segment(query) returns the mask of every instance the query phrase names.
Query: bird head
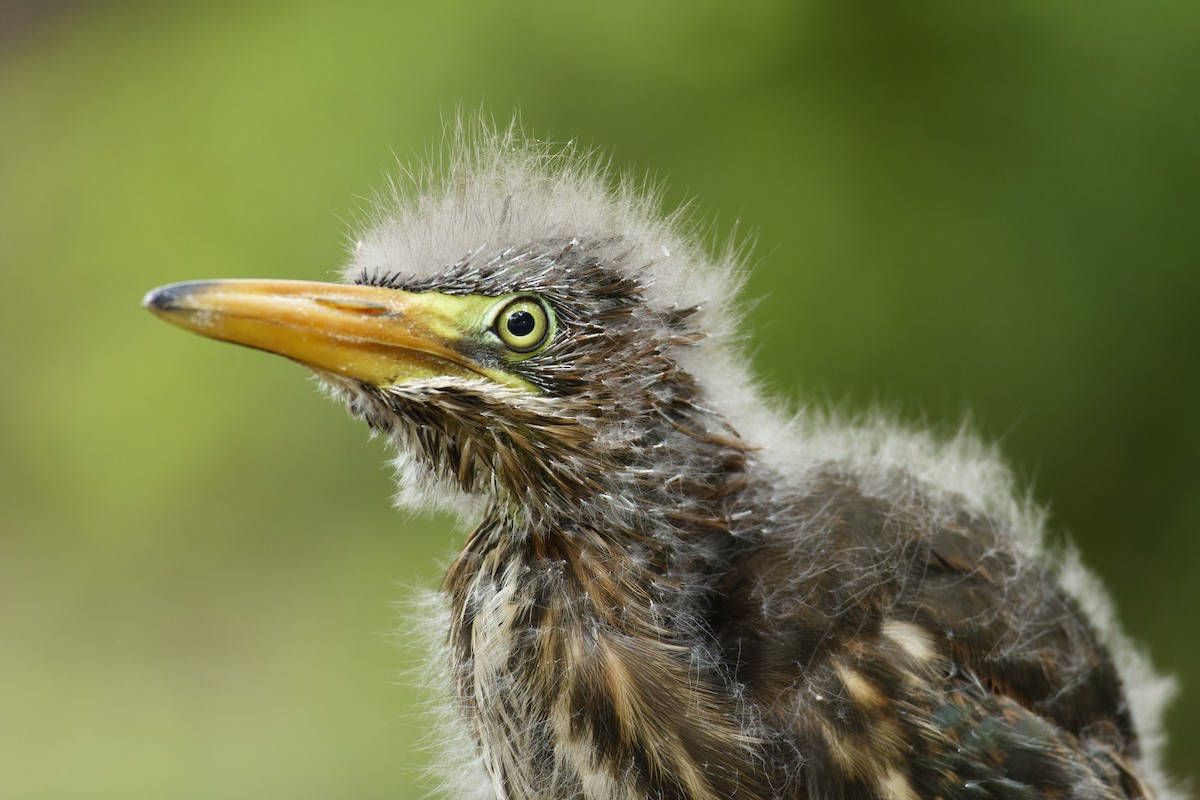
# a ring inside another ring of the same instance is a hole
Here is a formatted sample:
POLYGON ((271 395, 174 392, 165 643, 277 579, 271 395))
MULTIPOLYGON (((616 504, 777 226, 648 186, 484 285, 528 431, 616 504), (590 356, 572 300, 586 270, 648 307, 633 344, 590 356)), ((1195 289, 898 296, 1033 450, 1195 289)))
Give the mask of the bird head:
POLYGON ((346 400, 351 412, 394 439, 429 474, 465 493, 514 498, 523 508, 570 504, 602 494, 613 478, 664 481, 687 453, 664 459, 672 441, 729 433, 715 408, 729 398, 708 396, 702 378, 705 370, 723 372, 723 388, 750 383, 724 345, 737 279, 736 258, 711 263, 678 218, 662 218, 651 195, 630 180, 616 180, 587 157, 526 140, 516 130, 460 129, 452 139, 450 162, 388 195, 358 240, 342 283, 264 280, 199 281, 167 285, 146 295, 145 307, 168 322, 210 337, 283 355, 308 367, 346 400))

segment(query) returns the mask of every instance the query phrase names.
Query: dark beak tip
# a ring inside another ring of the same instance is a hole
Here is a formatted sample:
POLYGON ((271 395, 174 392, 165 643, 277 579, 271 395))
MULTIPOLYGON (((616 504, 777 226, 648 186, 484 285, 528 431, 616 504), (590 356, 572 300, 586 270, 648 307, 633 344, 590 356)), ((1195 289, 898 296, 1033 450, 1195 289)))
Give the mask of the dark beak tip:
POLYGON ((211 281, 192 281, 171 284, 153 289, 145 295, 142 301, 142 307, 152 312, 177 310, 187 307, 186 298, 201 288, 211 283, 211 281))
POLYGON ((147 310, 160 310, 166 306, 168 302, 166 298, 167 293, 164 288, 157 288, 146 293, 142 300, 141 306, 147 310))

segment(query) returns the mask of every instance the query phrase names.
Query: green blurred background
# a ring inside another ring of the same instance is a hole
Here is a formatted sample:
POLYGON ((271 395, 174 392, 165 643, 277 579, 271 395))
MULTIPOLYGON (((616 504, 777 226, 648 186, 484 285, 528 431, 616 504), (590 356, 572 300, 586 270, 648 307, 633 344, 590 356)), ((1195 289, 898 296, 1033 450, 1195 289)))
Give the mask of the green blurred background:
POLYGON ((538 136, 601 148, 619 166, 666 179, 669 206, 692 200, 722 238, 739 225, 758 234, 750 316, 755 364, 772 390, 803 402, 833 400, 860 409, 879 402, 951 431, 968 411, 1111 586, 1126 626, 1186 688, 1169 718, 1175 771, 1194 776, 1200 738, 1200 464, 1198 215, 1200 211, 1200 7, 1193 3, 1060 2, 863 4, 851 2, 373 3, 277 2, 8 2, 0 7, 0 341, 4 365, 0 434, 0 798, 417 797, 431 745, 407 671, 417 666, 397 602, 436 582, 459 537, 446 519, 397 515, 383 447, 319 395, 296 365, 172 330, 137 308, 143 292, 166 281, 210 277, 328 278, 344 258, 346 225, 393 166, 424 154, 458 105, 506 119, 517 106, 538 136))

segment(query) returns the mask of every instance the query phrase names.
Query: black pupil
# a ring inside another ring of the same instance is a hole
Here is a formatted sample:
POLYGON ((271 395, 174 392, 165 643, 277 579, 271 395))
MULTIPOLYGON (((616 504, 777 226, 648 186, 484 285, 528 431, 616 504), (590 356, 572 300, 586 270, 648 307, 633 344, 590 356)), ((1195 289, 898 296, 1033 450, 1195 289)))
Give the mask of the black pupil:
POLYGON ((521 310, 513 313, 508 319, 506 323, 507 330, 513 335, 519 337, 525 337, 532 333, 536 327, 536 321, 534 317, 530 312, 521 310))

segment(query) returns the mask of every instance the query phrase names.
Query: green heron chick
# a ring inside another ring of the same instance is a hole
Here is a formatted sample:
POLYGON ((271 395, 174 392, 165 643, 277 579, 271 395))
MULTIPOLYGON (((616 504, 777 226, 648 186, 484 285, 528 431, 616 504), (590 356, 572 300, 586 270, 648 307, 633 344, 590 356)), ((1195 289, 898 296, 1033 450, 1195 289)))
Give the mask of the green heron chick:
POLYGON ((677 218, 661 218, 653 198, 570 152, 529 143, 513 130, 457 136, 447 168, 398 191, 357 246, 343 284, 278 281, 215 281, 174 284, 150 293, 145 306, 169 322, 211 337, 282 354, 311 368, 360 417, 398 446, 403 501, 448 504, 477 522, 445 577, 447 655, 468 760, 456 796, 507 798, 876 798, 880 800, 1172 797, 1158 766, 1156 730, 1163 686, 1102 615, 1084 612, 1105 605, 1077 564, 1044 550, 1039 515, 1018 497, 1004 468, 968 435, 943 444, 881 421, 844 424, 827 415, 786 416, 760 397, 737 348, 737 254, 710 259, 677 218))

